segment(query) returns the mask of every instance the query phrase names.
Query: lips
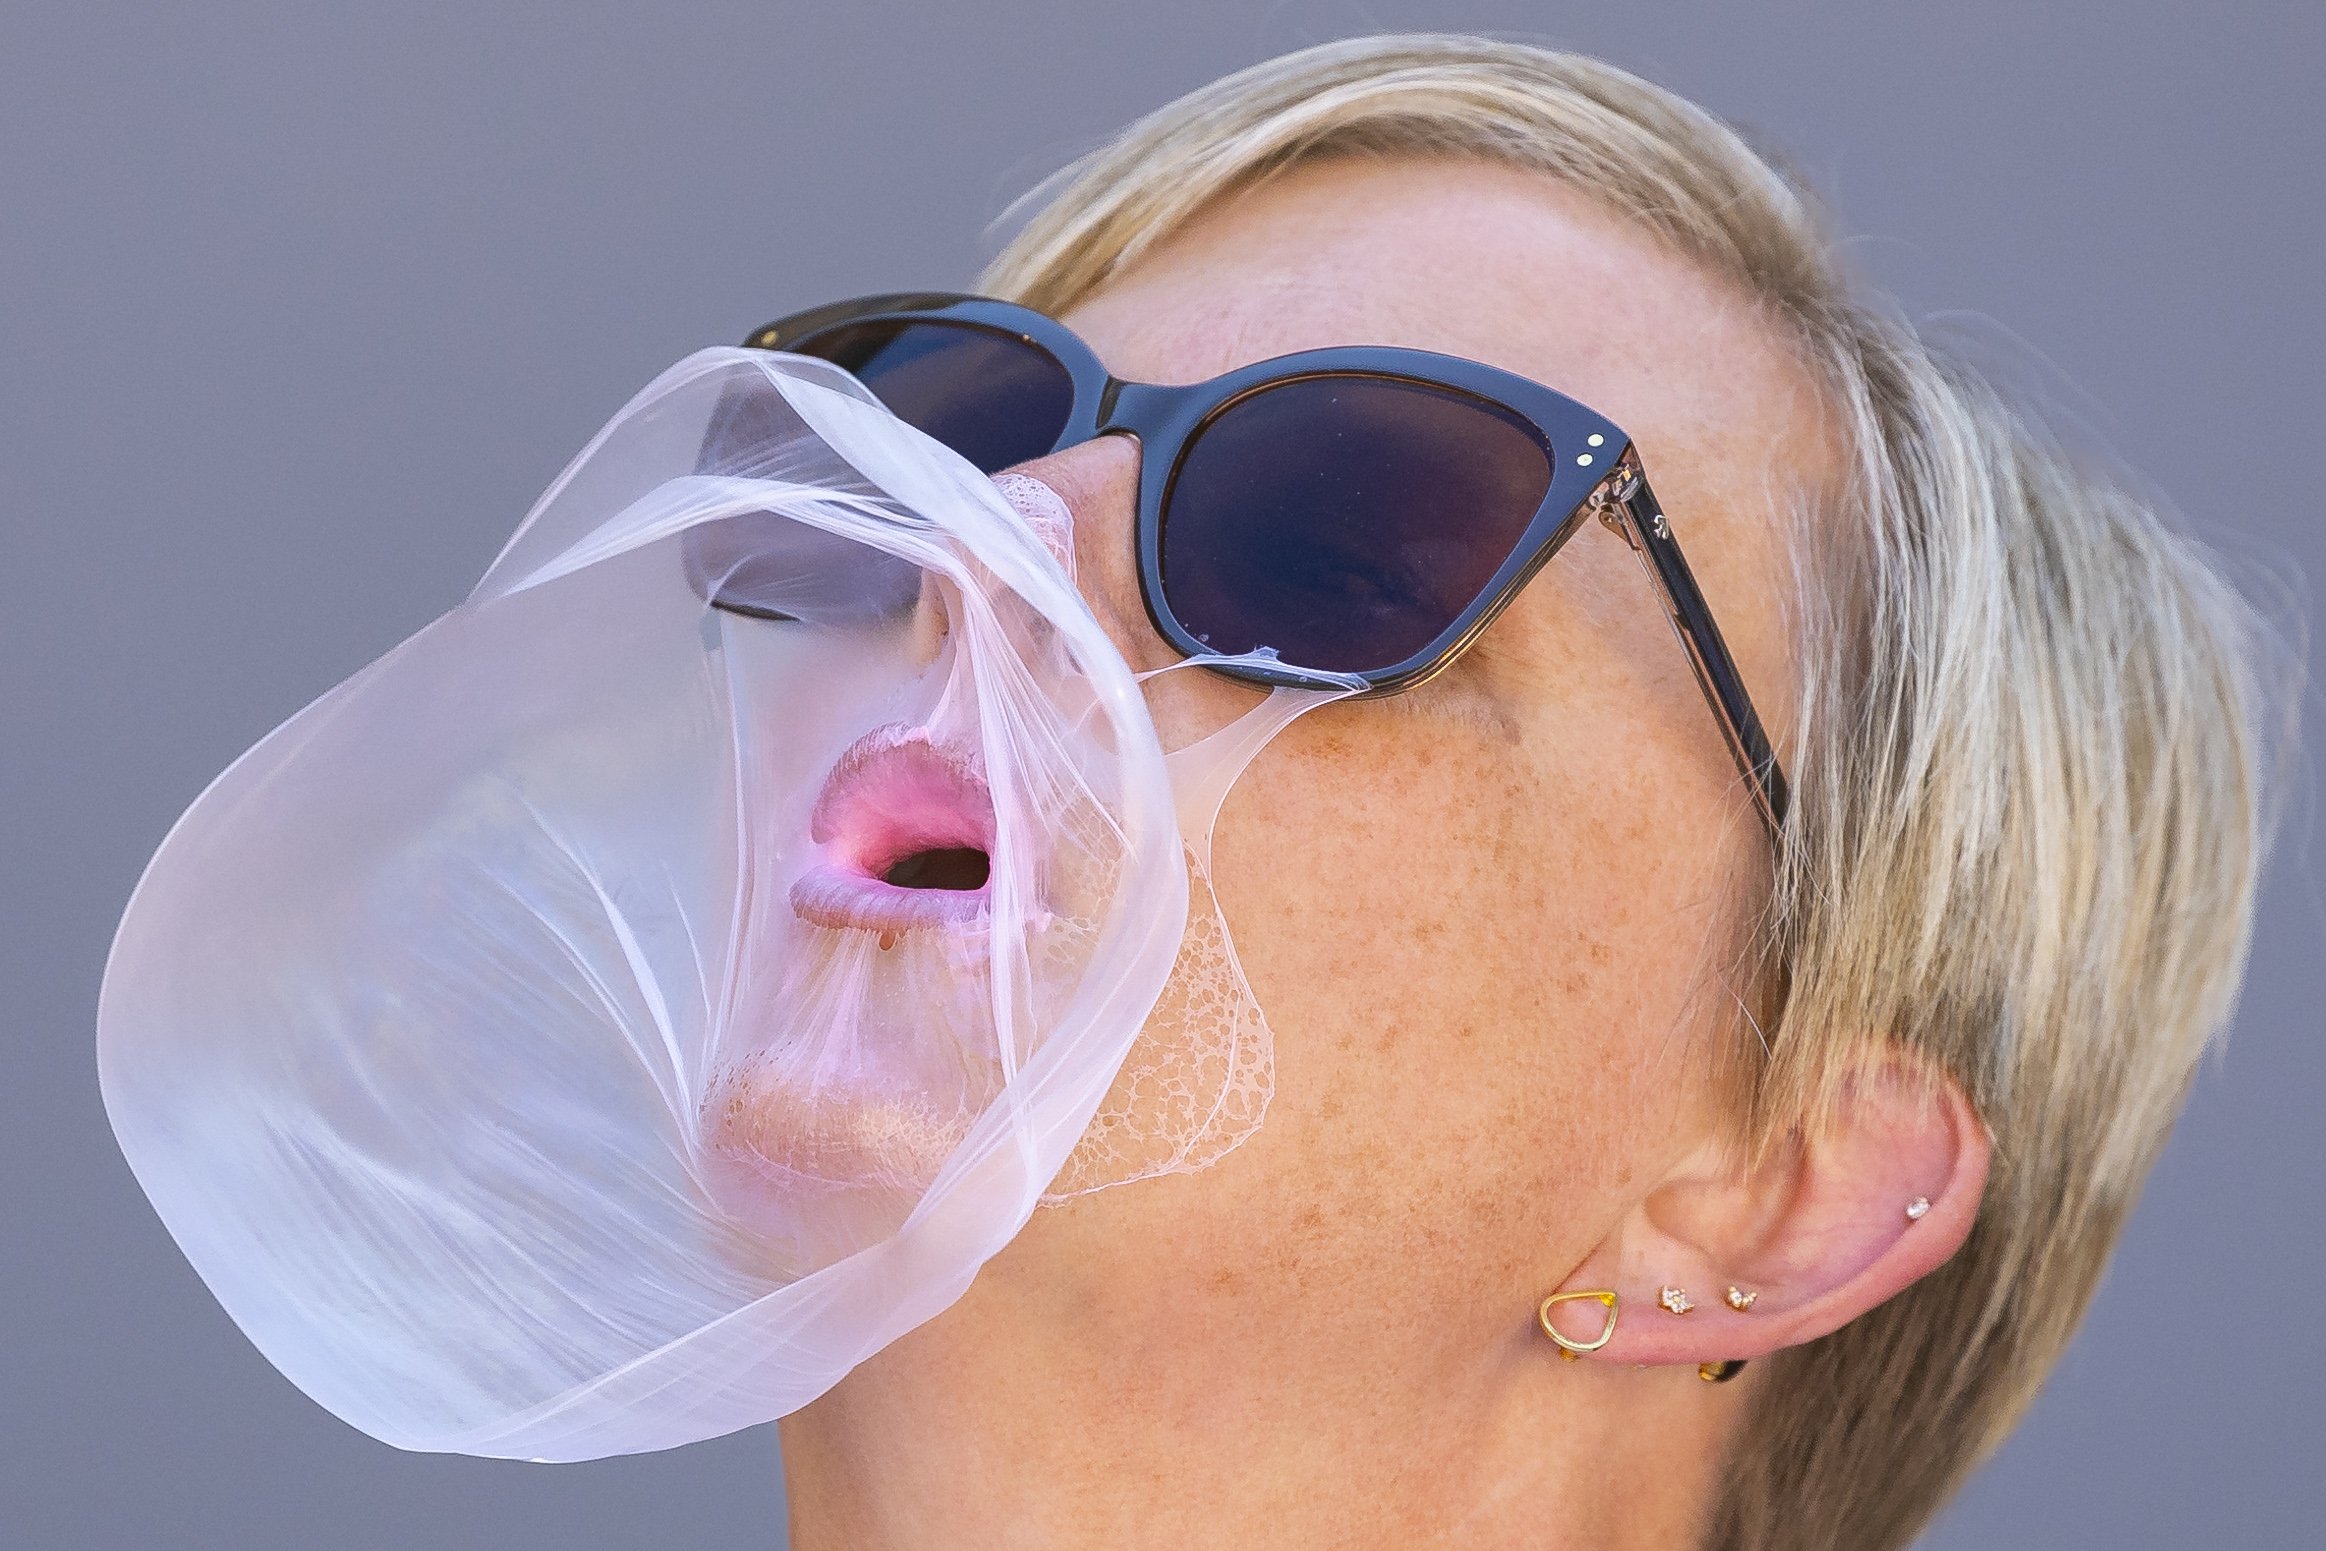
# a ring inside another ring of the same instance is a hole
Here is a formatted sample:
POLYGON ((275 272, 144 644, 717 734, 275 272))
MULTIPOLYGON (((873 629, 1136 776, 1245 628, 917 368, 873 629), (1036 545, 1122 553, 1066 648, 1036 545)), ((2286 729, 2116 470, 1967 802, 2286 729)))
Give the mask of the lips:
POLYGON ((987 912, 995 821, 990 789, 967 755, 934 740, 927 730, 894 725, 873 730, 841 753, 810 816, 810 837, 820 849, 817 858, 790 888, 790 902, 797 917, 816 926, 894 934, 929 928, 961 928, 977 922, 987 912))

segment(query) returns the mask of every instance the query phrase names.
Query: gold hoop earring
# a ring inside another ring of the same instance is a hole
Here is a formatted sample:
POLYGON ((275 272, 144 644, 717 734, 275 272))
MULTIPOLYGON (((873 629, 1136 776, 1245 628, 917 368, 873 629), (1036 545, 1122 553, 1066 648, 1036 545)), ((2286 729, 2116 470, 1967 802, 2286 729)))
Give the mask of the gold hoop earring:
POLYGON ((1553 1294, 1544 1299, 1538 1309, 1538 1321, 1544 1333, 1560 1347, 1563 1360, 1574 1361, 1582 1354, 1598 1351, 1609 1343, 1616 1329, 1619 1315, 1619 1302, 1617 1291, 1609 1289, 1573 1291, 1553 1294), (1575 1341, 1562 1334, 1552 1322, 1551 1311, 1557 1304, 1577 1300, 1592 1300, 1600 1303, 1607 1309, 1604 1325, 1596 1337, 1587 1341, 1575 1341))
POLYGON ((1736 1377, 1746 1365, 1746 1359, 1699 1363, 1699 1379, 1711 1383, 1726 1383, 1736 1377))

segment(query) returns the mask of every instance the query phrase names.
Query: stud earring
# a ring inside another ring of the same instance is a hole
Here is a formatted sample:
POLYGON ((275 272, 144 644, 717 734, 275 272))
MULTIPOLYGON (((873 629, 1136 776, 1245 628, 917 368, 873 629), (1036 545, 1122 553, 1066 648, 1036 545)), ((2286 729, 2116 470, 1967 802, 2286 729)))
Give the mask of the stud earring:
POLYGON ((1699 1379, 1711 1383, 1727 1383, 1746 1367, 1746 1359, 1699 1363, 1699 1379))
POLYGON ((1552 1294, 1544 1299, 1538 1308, 1538 1321, 1544 1333, 1560 1347, 1562 1360, 1575 1362, 1581 1354, 1597 1351, 1607 1345, 1615 1331, 1619 1315, 1619 1295, 1613 1290, 1583 1290, 1552 1294), (1562 1334, 1552 1322, 1551 1313, 1556 1304, 1577 1300, 1591 1300, 1602 1304, 1606 1311, 1603 1327, 1595 1337, 1585 1341, 1576 1341, 1562 1334))
POLYGON ((1723 1299, 1731 1309, 1741 1313, 1749 1311, 1758 1298, 1757 1291, 1747 1292, 1731 1284, 1726 1291, 1723 1299))
POLYGON ((1931 1202, 1927 1197, 1917 1196, 1905 1206, 1905 1216, 1909 1222, 1917 1222, 1931 1210, 1931 1202))
POLYGON ((1660 1303, 1666 1310, 1675 1315, 1684 1315, 1696 1307, 1693 1301, 1683 1289, 1668 1284, 1660 1288, 1658 1298, 1660 1303))

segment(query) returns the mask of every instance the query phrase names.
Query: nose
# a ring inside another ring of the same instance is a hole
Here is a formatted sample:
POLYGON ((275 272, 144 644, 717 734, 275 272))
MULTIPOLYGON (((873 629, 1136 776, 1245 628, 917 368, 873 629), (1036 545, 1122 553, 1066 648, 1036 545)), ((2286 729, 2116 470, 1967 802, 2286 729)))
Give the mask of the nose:
POLYGON ((1073 513, 1059 494, 1037 477, 1012 471, 1005 471, 992 477, 992 482, 1007 502, 1073 578, 1077 569, 1073 546, 1073 513))
POLYGON ((1063 559, 1102 628, 1133 671, 1144 671, 1174 661, 1173 654, 1149 624, 1139 591, 1133 532, 1140 468, 1140 448, 1134 436, 1107 434, 1003 471, 993 478, 1005 499, 1063 559))

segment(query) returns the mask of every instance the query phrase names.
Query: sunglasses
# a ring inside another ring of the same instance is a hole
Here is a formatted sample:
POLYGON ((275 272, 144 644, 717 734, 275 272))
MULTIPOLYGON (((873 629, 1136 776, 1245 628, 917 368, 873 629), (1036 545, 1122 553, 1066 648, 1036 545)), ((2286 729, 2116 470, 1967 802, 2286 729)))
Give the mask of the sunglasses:
POLYGON ((1269 359, 1190 386, 1149 385, 1113 378, 1087 344, 1057 320, 1014 303, 943 292, 860 297, 791 315, 751 333, 746 346, 814 356, 848 370, 893 413, 990 474, 1105 434, 1131 433, 1142 448, 1135 535, 1141 597, 1156 631, 1183 657, 1246 657, 1205 667, 1264 686, 1362 683, 1368 697, 1412 688, 1444 669, 1489 625, 1586 519, 1595 516, 1627 542, 1646 568, 1764 822, 1775 832, 1786 814, 1787 788, 1761 723, 1626 434, 1599 413, 1536 382, 1466 359, 1411 349, 1363 346, 1320 349, 1269 359))

